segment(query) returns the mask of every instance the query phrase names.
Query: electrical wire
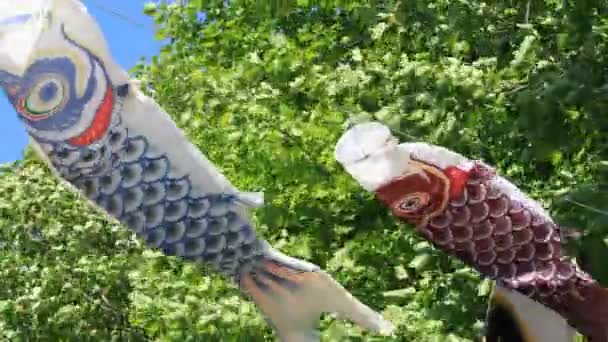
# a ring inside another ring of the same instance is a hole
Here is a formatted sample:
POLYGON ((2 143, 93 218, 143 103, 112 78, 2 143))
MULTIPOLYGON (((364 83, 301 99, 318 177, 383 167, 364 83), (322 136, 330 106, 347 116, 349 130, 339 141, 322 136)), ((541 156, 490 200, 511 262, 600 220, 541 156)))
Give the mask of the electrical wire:
POLYGON ((96 8, 121 20, 130 24, 139 29, 147 30, 151 29, 151 27, 140 22, 134 19, 122 11, 112 8, 108 7, 104 5, 99 1, 95 0, 86 0, 92 3, 96 8))

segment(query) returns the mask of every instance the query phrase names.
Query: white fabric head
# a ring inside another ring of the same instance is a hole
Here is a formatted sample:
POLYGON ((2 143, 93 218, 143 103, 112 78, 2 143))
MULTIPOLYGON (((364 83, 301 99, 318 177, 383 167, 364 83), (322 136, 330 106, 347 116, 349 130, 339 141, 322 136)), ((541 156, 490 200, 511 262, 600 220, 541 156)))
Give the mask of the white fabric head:
POLYGON ((375 153, 385 148, 396 145, 397 141, 386 126, 376 122, 359 124, 354 126, 342 135, 337 144, 335 150, 335 157, 337 161, 344 165, 348 165, 362 160, 375 153))
POLYGON ((389 128, 377 122, 370 122, 356 125, 343 134, 336 145, 334 154, 337 161, 368 191, 374 191, 381 186, 395 177, 400 175, 404 172, 404 168, 408 165, 409 155, 402 153, 398 147, 398 141, 391 133, 389 128))

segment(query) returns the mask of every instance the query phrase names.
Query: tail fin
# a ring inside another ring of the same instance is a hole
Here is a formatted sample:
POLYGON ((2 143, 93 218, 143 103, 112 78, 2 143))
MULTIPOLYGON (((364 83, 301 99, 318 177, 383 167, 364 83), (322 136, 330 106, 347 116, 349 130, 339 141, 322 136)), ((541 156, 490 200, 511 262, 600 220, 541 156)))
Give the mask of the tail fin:
POLYGON ((486 320, 486 331, 485 342, 492 342, 503 341, 520 342, 575 342, 576 331, 563 318, 553 311, 534 301, 518 293, 496 285, 491 295, 486 320))
MULTIPOLYGON (((581 327, 580 333, 584 335, 584 342, 608 342, 608 289, 603 287, 600 283, 594 281, 580 289, 580 296, 570 297, 566 299, 566 305, 573 313, 572 323, 581 327)), ((577 262, 582 270, 588 274, 592 274, 591 261, 593 252, 586 248, 581 248, 577 250, 577 262)), ((582 235, 587 235, 583 230, 582 235)))
POLYGON ((589 342, 608 342, 608 290, 595 281, 585 286, 578 289, 579 294, 576 296, 570 296, 564 299, 564 303, 572 313, 571 318, 572 324, 580 327, 580 333, 584 335, 589 342))
POLYGON ((319 335, 317 329, 318 321, 322 313, 336 313, 340 316, 349 319, 365 328, 387 335, 392 333, 393 328, 392 324, 383 319, 381 315, 362 303, 354 297, 329 275, 318 267, 307 262, 286 256, 269 247, 263 258, 250 269, 240 276, 240 284, 241 290, 252 298, 274 327, 282 342, 308 342, 319 341, 319 335))

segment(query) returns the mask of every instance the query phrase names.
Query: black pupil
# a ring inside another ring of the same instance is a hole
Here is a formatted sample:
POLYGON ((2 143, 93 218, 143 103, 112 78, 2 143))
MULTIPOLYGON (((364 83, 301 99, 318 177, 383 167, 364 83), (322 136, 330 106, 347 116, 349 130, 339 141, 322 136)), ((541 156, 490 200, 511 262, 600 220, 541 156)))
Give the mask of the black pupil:
POLYGON ((420 201, 416 198, 410 198, 403 203, 402 208, 407 209, 412 209, 416 208, 419 202, 420 201))
POLYGON ((57 94, 58 88, 57 84, 54 82, 49 82, 44 85, 41 88, 39 92, 39 96, 42 101, 47 102, 51 101, 57 94))

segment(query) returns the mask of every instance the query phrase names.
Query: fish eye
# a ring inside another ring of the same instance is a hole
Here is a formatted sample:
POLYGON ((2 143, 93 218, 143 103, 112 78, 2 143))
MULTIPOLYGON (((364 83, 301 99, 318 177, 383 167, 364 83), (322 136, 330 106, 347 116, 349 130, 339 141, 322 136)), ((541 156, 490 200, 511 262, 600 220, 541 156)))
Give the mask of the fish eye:
POLYGON ((409 198, 405 201, 400 204, 400 208, 403 210, 405 210, 409 211, 417 209, 420 205, 420 198, 416 198, 409 198))
POLYGON ((33 85, 30 90, 19 102, 19 111, 24 115, 31 120, 39 120, 47 118, 55 114, 63 108, 67 99, 67 82, 52 75, 42 75, 33 85))
POLYGON ((398 210, 405 212, 414 212, 422 208, 427 205, 430 199, 429 194, 421 192, 409 194, 400 199, 398 203, 398 210))

